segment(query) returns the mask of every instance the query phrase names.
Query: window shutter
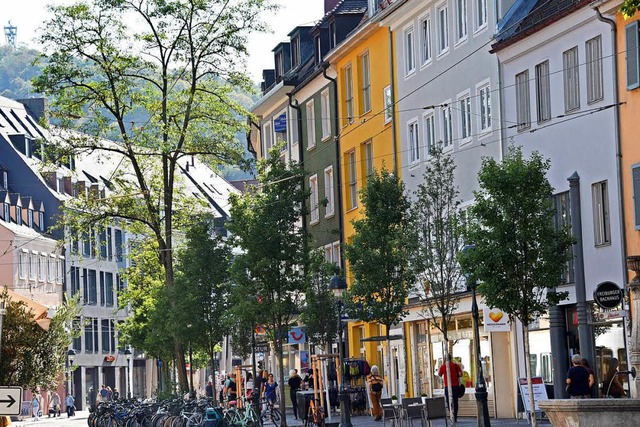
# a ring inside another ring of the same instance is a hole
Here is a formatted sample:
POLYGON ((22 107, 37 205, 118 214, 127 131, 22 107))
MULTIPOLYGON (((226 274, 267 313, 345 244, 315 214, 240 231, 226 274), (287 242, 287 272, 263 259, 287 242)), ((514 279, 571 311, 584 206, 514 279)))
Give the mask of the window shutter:
POLYGON ((635 229, 638 230, 640 229, 640 165, 636 165, 632 167, 632 183, 633 191, 634 207, 635 229))
POLYGON ((627 89, 632 89, 637 88, 640 84, 640 68, 638 46, 639 48, 638 31, 638 20, 625 27, 627 59, 626 63, 627 83, 627 89))

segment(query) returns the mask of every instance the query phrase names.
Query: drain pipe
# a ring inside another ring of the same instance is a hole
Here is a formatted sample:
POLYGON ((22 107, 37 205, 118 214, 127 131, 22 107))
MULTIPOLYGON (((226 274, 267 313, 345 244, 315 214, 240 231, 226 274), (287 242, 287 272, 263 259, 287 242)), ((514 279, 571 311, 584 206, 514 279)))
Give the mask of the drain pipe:
POLYGON ((341 153, 339 133, 339 123, 338 84, 336 79, 328 76, 327 71, 329 64, 325 62, 322 66, 322 73, 324 78, 330 81, 333 87, 334 99, 334 130, 336 163, 337 197, 337 210, 340 234, 340 257, 341 267, 346 277, 346 267, 344 255, 344 245, 345 241, 344 236, 344 228, 343 224, 344 220, 343 213, 342 187, 341 158, 341 153))
POLYGON ((390 74, 390 85, 391 99, 392 111, 391 126, 393 150, 393 166, 394 174, 399 178, 398 169, 399 169, 398 164, 397 146, 396 125, 395 102, 395 86, 394 82, 395 78, 394 69, 394 52, 393 33, 390 27, 388 28, 389 42, 389 52, 390 74))
POLYGON ((621 217, 620 226, 621 239, 622 243, 621 247, 623 280, 626 284, 627 278, 626 258, 627 254, 626 231, 625 213, 623 204, 624 192, 622 160, 621 135, 620 103, 618 90, 619 86, 619 82, 617 58, 618 47, 617 36, 617 26, 615 21, 602 15, 597 6, 593 8, 599 21, 609 24, 611 28, 612 42, 612 59, 613 75, 614 97, 615 109, 614 107, 615 122, 617 173, 618 186, 620 193, 618 199, 618 203, 621 217))
MULTIPOLYGON (((301 108, 297 101, 294 105, 293 100, 293 93, 287 93, 289 106, 297 111, 297 118, 298 140, 299 162, 300 166, 304 171, 304 151, 302 141, 302 131, 301 112, 301 108)), ((301 214, 302 224, 302 229, 307 231, 307 217, 304 213, 302 216, 301 214)), ((305 190, 305 177, 303 176, 301 187, 303 194, 305 190)))

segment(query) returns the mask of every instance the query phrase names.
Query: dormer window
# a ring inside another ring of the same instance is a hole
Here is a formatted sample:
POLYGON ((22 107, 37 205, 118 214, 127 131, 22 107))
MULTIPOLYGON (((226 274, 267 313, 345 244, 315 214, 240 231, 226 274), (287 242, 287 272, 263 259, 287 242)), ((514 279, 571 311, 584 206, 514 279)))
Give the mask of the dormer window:
POLYGON ((277 79, 282 77, 284 74, 284 61, 282 51, 281 51, 277 53, 276 53, 275 57, 276 77, 277 79))
POLYGON ((33 219, 34 221, 33 211, 32 209, 28 209, 27 212, 27 224, 29 228, 33 228, 33 219))
POLYGON ((2 175, 2 185, 5 190, 8 190, 8 173, 5 169, 1 171, 2 175))
POLYGON ((300 40, 298 36, 297 36, 292 39, 291 44, 291 50, 292 68, 293 68, 297 67, 300 63, 300 40))
POLYGON ((44 213, 40 211, 39 213, 38 211, 38 222, 40 231, 44 232, 45 231, 44 220, 44 213))
POLYGON ((16 224, 21 225, 22 223, 22 209, 20 206, 16 206, 16 224))
POLYGON ((8 203, 4 203, 4 218, 6 222, 10 222, 10 204, 8 203))
POLYGON ((316 36, 315 39, 315 43, 316 63, 319 64, 323 61, 322 60, 321 41, 320 36, 316 36))
POLYGON ((332 22, 329 24, 330 40, 330 49, 334 48, 337 44, 336 28, 335 23, 336 22, 332 22))

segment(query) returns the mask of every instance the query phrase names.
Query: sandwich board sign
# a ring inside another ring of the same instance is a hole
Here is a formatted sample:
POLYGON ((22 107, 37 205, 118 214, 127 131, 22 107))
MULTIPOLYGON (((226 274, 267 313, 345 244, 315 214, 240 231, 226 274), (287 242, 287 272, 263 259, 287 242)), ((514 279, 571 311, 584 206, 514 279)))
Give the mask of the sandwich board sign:
POLYGON ((20 415, 22 403, 22 387, 0 387, 0 415, 11 416, 15 416, 20 415))

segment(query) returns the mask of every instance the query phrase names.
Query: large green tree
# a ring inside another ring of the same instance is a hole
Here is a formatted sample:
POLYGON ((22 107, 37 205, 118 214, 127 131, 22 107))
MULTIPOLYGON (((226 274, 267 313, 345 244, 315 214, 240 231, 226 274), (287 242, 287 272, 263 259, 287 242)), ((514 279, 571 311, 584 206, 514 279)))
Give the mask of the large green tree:
POLYGON ((278 359, 278 377, 280 389, 280 407, 285 408, 283 353, 283 345, 287 337, 289 328, 302 305, 310 273, 308 269, 308 232, 299 226, 299 220, 304 214, 304 200, 309 192, 303 190, 302 185, 305 173, 297 163, 285 164, 280 158, 280 143, 258 165, 258 186, 251 188, 242 195, 231 198, 231 215, 227 225, 233 236, 233 244, 240 250, 234 259, 232 270, 235 298, 247 301, 248 307, 273 338, 278 359))
MULTIPOLYGON (((363 215, 362 219, 353 221, 355 233, 351 241, 345 245, 345 254, 353 280, 347 294, 349 315, 363 321, 376 321, 386 327, 387 346, 390 350, 390 331, 392 325, 400 321, 406 314, 405 305, 410 286, 414 280, 409 258, 413 242, 408 231, 408 216, 409 202, 404 191, 404 185, 398 177, 385 169, 368 176, 366 185, 360 193, 363 215)), ((387 350, 388 366, 392 366, 390 351, 387 350)))
MULTIPOLYGON (((554 211, 551 198, 553 189, 545 176, 551 163, 535 151, 529 158, 524 158, 521 147, 511 147, 500 164, 494 158, 485 158, 478 176, 480 189, 475 195, 475 203, 471 209, 473 219, 468 227, 467 240, 475 245, 474 249, 460 254, 460 260, 465 271, 475 280, 480 280, 479 290, 488 306, 502 309, 513 319, 517 319, 522 323, 524 334, 525 365, 529 388, 530 408, 534 407, 532 384, 528 327, 531 322, 547 312, 548 308, 565 298, 567 294, 554 292, 556 286, 560 284, 563 267, 570 257, 570 248, 573 242, 567 229, 557 229, 554 225, 554 211)), ((535 426, 535 416, 531 419, 535 426)))
POLYGON ((0 384, 7 385, 17 385, 34 390, 38 387, 49 389, 55 388, 64 369, 68 350, 73 338, 79 336, 80 332, 79 325, 72 321, 80 314, 77 299, 68 300, 59 307, 51 319, 46 329, 36 322, 33 311, 24 302, 12 299, 4 286, 0 291, 0 302, 4 303, 6 311, 3 322, 2 341, 0 360, 0 384))
MULTIPOLYGON (((34 85, 36 90, 53 96, 52 111, 65 126, 84 132, 60 134, 65 142, 63 153, 94 152, 102 153, 105 160, 118 165, 110 175, 111 197, 79 198, 71 203, 65 223, 72 231, 85 231, 99 220, 117 218, 144 225, 145 233, 155 238, 165 287, 174 288, 174 266, 175 232, 181 225, 179 215, 192 213, 195 203, 180 192, 179 164, 198 154, 210 163, 241 163, 244 144, 236 139, 237 132, 245 128, 246 110, 229 95, 238 87, 249 90, 251 85, 242 71, 249 31, 262 31, 261 12, 272 7, 267 0, 80 0, 73 5, 52 7, 52 18, 46 23, 40 40, 47 57, 47 64, 34 85), (146 119, 134 122, 141 115, 146 119)), ((172 347, 177 364, 180 387, 185 391, 188 387, 182 339, 175 337, 172 347)))
MULTIPOLYGON (((457 256, 464 243, 461 233, 462 220, 460 210, 461 201, 455 182, 455 164, 450 155, 444 153, 440 145, 435 145, 430 152, 430 157, 426 164, 423 180, 415 192, 413 202, 410 209, 410 232, 416 242, 410 255, 411 264, 415 270, 418 287, 417 293, 425 304, 423 313, 433 320, 433 325, 442 332, 446 346, 443 350, 445 356, 452 351, 449 341, 448 329, 458 305, 462 292, 466 290, 457 256)), ((451 411, 451 423, 455 425, 454 415, 451 411)), ((449 364, 446 364, 447 374, 450 378, 449 364)), ((451 382, 449 382, 449 395, 452 395, 451 382)))
POLYGON ((622 4, 620 9, 626 17, 631 17, 637 12, 640 7, 640 0, 624 0, 622 4))

